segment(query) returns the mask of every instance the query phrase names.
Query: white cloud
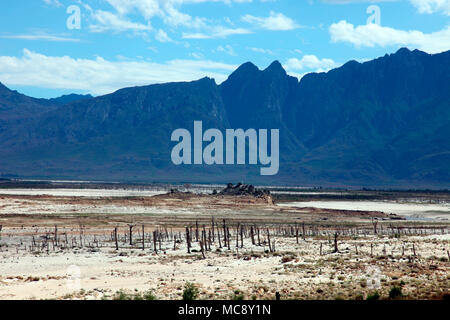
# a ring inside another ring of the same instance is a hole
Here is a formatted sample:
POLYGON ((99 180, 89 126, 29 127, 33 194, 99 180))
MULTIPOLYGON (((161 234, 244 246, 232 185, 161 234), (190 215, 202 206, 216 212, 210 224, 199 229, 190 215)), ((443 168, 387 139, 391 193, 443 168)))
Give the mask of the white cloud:
POLYGON ((345 42, 350 43, 358 47, 372 47, 379 46, 383 47, 392 46, 406 46, 419 49, 431 53, 436 53, 448 50, 450 49, 450 25, 442 30, 431 33, 425 33, 415 30, 404 31, 388 27, 380 26, 376 24, 371 24, 355 26, 343 20, 330 26, 329 31, 333 42, 345 42))
POLYGON ((320 59, 314 55, 305 55, 300 59, 294 58, 288 59, 285 65, 288 70, 298 70, 311 69, 318 70, 327 71, 338 66, 338 64, 331 59, 320 59))
POLYGON ((360 3, 374 3, 387 2, 391 2, 400 1, 398 0, 322 0, 323 2, 335 4, 341 4, 360 3))
POLYGON ((194 58, 200 60, 198 59, 203 59, 204 57, 204 55, 200 52, 193 52, 188 55, 192 56, 194 58))
POLYGON ((425 13, 429 14, 437 12, 442 12, 445 14, 450 16, 450 0, 410 0, 411 3, 418 9, 419 13, 425 13))
MULTIPOLYGON (((438 12, 442 12, 447 15, 450 15, 450 0, 408 0, 414 7, 416 7, 419 13, 424 13, 429 14, 438 12)), ((340 4, 361 3, 369 3, 392 2, 401 1, 399 0, 322 0, 323 2, 335 4, 340 4)))
POLYGON ((78 39, 57 36, 45 34, 24 34, 20 35, 8 35, 0 36, 0 38, 10 39, 29 40, 39 40, 43 41, 60 42, 80 42, 80 40, 78 39))
POLYGON ((223 52, 227 54, 232 56, 236 56, 236 54, 233 48, 229 45, 223 45, 225 46, 219 45, 216 50, 216 51, 221 52, 223 52))
POLYGON ((197 28, 195 29, 203 28, 207 26, 206 19, 199 17, 193 17, 187 14, 180 11, 170 4, 166 4, 165 9, 162 15, 163 21, 168 25, 174 27, 178 27, 180 26, 190 28, 197 28))
POLYGON ((207 33, 204 32, 200 33, 183 33, 182 36, 185 39, 204 39, 219 38, 223 38, 227 37, 231 35, 244 34, 250 34, 253 32, 249 30, 242 28, 227 28, 219 26, 219 27, 212 28, 212 30, 207 33))
POLYGON ((238 66, 206 60, 171 60, 164 63, 157 63, 145 61, 109 61, 99 57, 92 59, 77 59, 67 56, 48 56, 25 49, 22 57, 0 56, 0 80, 7 85, 18 85, 57 89, 84 90, 96 95, 109 93, 124 87, 176 81, 185 81, 196 80, 206 76, 214 78, 219 83, 226 79, 229 73, 238 66))
POLYGON ((265 54, 274 55, 274 52, 272 50, 268 49, 253 47, 249 48, 249 49, 255 52, 261 53, 265 54))
POLYGON ((135 10, 139 12, 143 15, 145 19, 149 19, 156 15, 162 14, 162 11, 160 1, 151 1, 153 0, 148 1, 142 0, 143 1, 129 0, 105 0, 121 15, 127 15, 135 10))
POLYGON ((161 42, 171 42, 173 41, 167 34, 164 30, 160 29, 159 29, 155 37, 156 39, 157 40, 161 42))
POLYGON ((62 5, 59 0, 43 0, 45 4, 46 3, 48 5, 57 7, 61 7, 62 5))
POLYGON ((270 30, 275 30, 280 31, 291 30, 295 29, 299 27, 291 18, 287 17, 281 13, 278 13, 271 11, 269 17, 258 17, 250 15, 246 15, 240 18, 243 21, 252 24, 260 28, 270 30))
POLYGON ((226 4, 251 2, 251 0, 106 0, 110 5, 116 9, 119 14, 125 15, 134 12, 138 12, 144 16, 144 18, 149 19, 155 16, 159 16, 170 15, 175 12, 171 10, 175 9, 176 10, 183 5, 190 4, 197 4, 211 2, 221 2, 226 4))
POLYGON ((124 18, 120 16, 107 11, 99 10, 92 13, 92 18, 95 20, 96 24, 91 24, 89 27, 92 32, 117 31, 115 32, 132 31, 140 31, 145 32, 153 30, 150 24, 146 25, 129 21, 124 18))
POLYGON ((119 15, 124 16, 133 13, 140 13, 147 21, 154 17, 159 17, 167 24, 171 26, 182 26, 190 28, 202 28, 206 26, 206 19, 201 17, 193 17, 185 13, 180 11, 180 7, 187 4, 196 4, 210 2, 222 2, 228 4, 234 2, 238 3, 247 2, 251 2, 251 0, 106 0, 117 12, 119 15))
POLYGON ((295 58, 291 58, 286 61, 283 65, 284 68, 289 75, 296 77, 300 79, 305 75, 312 72, 326 72, 332 69, 340 66, 341 64, 337 63, 331 59, 325 58, 321 59, 314 55, 304 55, 301 59, 295 58))
MULTIPOLYGON (((119 31, 132 31, 146 35, 151 29, 150 21, 155 18, 159 18, 166 25, 172 29, 181 27, 187 29, 191 29, 195 31, 184 31, 182 35, 186 39, 199 39, 222 38, 232 35, 251 33, 247 30, 242 28, 228 28, 218 25, 216 20, 215 22, 203 17, 194 17, 180 10, 182 6, 188 4, 195 4, 209 2, 221 2, 228 5, 232 3, 251 2, 251 0, 105 0, 111 7, 112 11, 96 10, 89 10, 94 23, 89 27, 92 32, 119 31), (149 25, 129 20, 129 16, 136 16, 136 14, 142 16, 149 25)), ((155 33, 156 40, 168 42, 167 33, 161 29, 155 33)))

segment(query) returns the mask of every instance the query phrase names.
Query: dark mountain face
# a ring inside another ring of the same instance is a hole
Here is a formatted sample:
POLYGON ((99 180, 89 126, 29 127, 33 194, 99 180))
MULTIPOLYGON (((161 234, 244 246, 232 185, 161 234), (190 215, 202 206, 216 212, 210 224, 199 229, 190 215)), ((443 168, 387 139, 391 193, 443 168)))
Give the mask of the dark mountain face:
POLYGON ((9 89, 0 82, 0 121, 5 121, 20 120, 32 117, 40 113, 55 109, 58 105, 49 101, 45 99, 37 99, 26 96, 15 91, 9 89))
POLYGON ((59 97, 55 98, 49 99, 49 101, 58 103, 63 104, 65 104, 77 101, 90 99, 94 97, 93 96, 89 94, 85 95, 75 94, 70 94, 66 95, 63 95, 59 97))
MULTIPOLYGON (((351 62, 326 74, 313 74, 305 76, 301 81, 297 99, 298 104, 293 104, 290 113, 296 135, 310 151, 302 160, 304 167, 312 165, 337 178, 344 179, 344 173, 349 181, 356 179, 376 182, 381 180, 388 181, 411 178, 413 172, 405 173, 415 160, 436 152, 446 154, 450 149, 450 145, 435 134, 438 130, 448 138, 450 134, 448 124, 450 107, 449 90, 450 52, 435 55, 431 55, 418 51, 411 52, 405 48, 396 53, 362 64, 351 62), (431 145, 429 139, 434 139, 431 145)), ((416 166, 414 176, 420 176, 431 180, 440 179, 439 175, 444 174, 448 179, 450 172, 450 162, 443 168, 441 164, 435 168, 427 166, 416 166)))
POLYGON ((5 134, 0 137, 5 156, 0 162, 0 168, 11 167, 12 162, 19 171, 22 167, 28 167, 30 162, 35 165, 28 170, 34 174, 64 176, 73 174, 106 178, 110 177, 123 178, 128 174, 132 174, 130 180, 142 176, 148 179, 154 176, 158 170, 167 171, 171 161, 170 155, 172 146, 171 134, 175 129, 185 128, 193 132, 193 120, 203 120, 203 126, 224 129, 229 126, 226 118, 225 111, 218 87, 212 79, 205 78, 191 83, 172 83, 123 89, 111 94, 87 100, 78 101, 61 107, 35 119, 31 124, 19 127, 20 133, 13 135, 5 134))
MULTIPOLYGON (((9 89, 0 82, 0 136, 7 133, 8 139, 21 138, 16 131, 21 127, 26 128, 28 123, 34 118, 56 109, 60 105, 45 99, 37 99, 29 97, 9 89)), ((0 144, 5 141, 0 140, 0 144)), ((0 168, 1 172, 3 168, 0 168)))
POLYGON ((222 93, 231 125, 235 127, 261 127, 263 128, 269 125, 280 124, 283 122, 282 117, 282 107, 288 100, 291 94, 295 89, 298 82, 296 78, 288 76, 280 64, 276 61, 263 71, 258 70, 255 66, 250 63, 246 63, 236 70, 221 86, 222 93))
POLYGON ((423 187, 449 188, 450 181, 450 51, 434 55, 402 49, 397 52, 362 64, 352 61, 327 73, 305 75, 300 81, 287 75, 280 63, 276 61, 263 71, 250 63, 243 64, 220 86, 208 78, 186 83, 172 83, 123 89, 111 94, 95 98, 74 96, 67 98, 51 100, 29 98, 0 85, 0 166, 0 172, 35 177, 68 177, 72 178, 155 181, 224 182, 246 179, 256 183, 285 184, 423 187), (171 133, 178 128, 185 128, 192 132, 194 120, 202 120, 204 128, 280 129, 280 170, 278 176, 259 176, 259 169, 252 166, 174 166, 169 159, 173 144, 170 140, 171 133))
POLYGON ((306 151, 302 143, 298 140, 285 121, 284 116, 284 110, 293 100, 298 84, 298 79, 287 75, 279 62, 275 61, 268 68, 263 71, 258 70, 256 66, 248 62, 244 64, 240 67, 220 86, 228 117, 232 128, 256 128, 279 129, 283 133, 280 137, 280 153, 283 159, 288 160, 298 160, 306 151))
POLYGON ((0 82, 0 133, 5 131, 14 132, 22 126, 27 126, 31 122, 47 113, 57 109, 62 105, 79 100, 86 100, 93 97, 90 95, 79 95, 73 94, 51 99, 40 99, 32 98, 9 89, 0 82))

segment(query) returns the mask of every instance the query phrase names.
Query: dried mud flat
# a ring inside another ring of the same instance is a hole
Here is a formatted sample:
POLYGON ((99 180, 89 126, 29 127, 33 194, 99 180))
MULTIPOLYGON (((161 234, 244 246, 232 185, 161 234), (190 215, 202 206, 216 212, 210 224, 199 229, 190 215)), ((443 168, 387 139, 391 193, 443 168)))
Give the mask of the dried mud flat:
POLYGON ((450 230, 448 222, 437 221, 406 221, 397 216, 374 211, 356 211, 278 206, 266 198, 203 195, 176 193, 144 197, 91 197, 32 195, 0 195, 0 299, 115 299, 138 298, 181 299, 185 284, 191 282, 199 289, 199 299, 274 299, 277 291, 283 299, 364 299, 377 293, 386 300, 393 287, 401 288, 402 299, 441 299, 450 295, 450 230), (190 235, 190 253, 188 253, 186 227, 190 235), (114 231, 117 227, 117 251, 114 231), (335 252, 334 234, 339 252, 335 252), (130 224, 132 228, 130 245, 130 224))

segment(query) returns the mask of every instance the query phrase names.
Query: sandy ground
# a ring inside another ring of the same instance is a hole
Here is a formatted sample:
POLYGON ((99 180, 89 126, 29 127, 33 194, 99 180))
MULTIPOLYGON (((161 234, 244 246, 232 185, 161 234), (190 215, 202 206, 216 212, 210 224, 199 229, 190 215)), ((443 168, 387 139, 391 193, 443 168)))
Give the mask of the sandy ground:
POLYGON ((0 245, 0 299, 109 299, 128 297, 150 292, 158 299, 180 299, 186 282, 192 282, 199 289, 199 299, 273 299, 279 291, 283 299, 364 299, 375 292, 385 299, 393 287, 401 287, 404 299, 439 299, 450 292, 450 225, 446 222, 414 222, 401 220, 379 211, 355 211, 309 208, 281 207, 253 197, 217 197, 179 194, 148 197, 114 197, 108 198, 35 195, 0 195, 0 223, 2 227, 0 245), (193 240, 191 254, 186 253, 185 227, 194 227, 196 220, 209 231, 212 216, 220 227, 224 218, 230 226, 231 238, 230 249, 219 247, 217 237, 203 258, 198 241, 193 240), (173 238, 161 240, 161 249, 155 254, 152 241, 146 241, 142 251, 141 225, 145 226, 146 237, 156 230, 178 236, 175 251, 173 238), (247 230, 241 247, 240 239, 236 248, 236 224, 261 227, 261 245, 253 244, 247 230), (306 235, 298 238, 288 230, 299 228, 302 234, 302 223, 306 223, 306 235), (119 250, 115 250, 115 246, 111 233, 117 225, 119 234, 119 250), (128 243, 128 224, 135 225, 133 246, 128 243), (266 232, 268 227, 275 246, 275 252, 270 252, 266 232), (339 252, 334 253, 333 234, 339 232, 338 243, 339 252), (55 246, 53 241, 55 224, 60 245, 55 246), (373 218, 378 220, 377 235, 373 231, 373 218), (37 244, 32 246, 33 236, 37 244))
POLYGON ((449 248, 449 236, 437 240, 410 237, 400 240, 372 237, 362 240, 343 240, 338 244, 342 248, 340 253, 331 253, 332 246, 326 241, 308 238, 297 245, 294 239, 279 240, 277 253, 265 253, 264 247, 256 247, 249 244, 243 249, 218 252, 208 252, 204 260, 199 252, 188 254, 182 245, 175 251, 170 247, 156 255, 149 250, 121 249, 117 252, 110 247, 95 250, 83 249, 36 254, 4 249, 1 253, 0 274, 0 299, 92 299, 113 298, 115 293, 121 290, 130 293, 152 291, 158 299, 180 299, 185 282, 192 282, 200 288, 200 299, 231 299, 238 291, 248 299, 273 299, 276 291, 281 292, 284 298, 297 299, 353 299, 366 296, 376 290, 385 298, 393 286, 402 286, 403 293, 410 299, 438 298, 450 290, 450 268, 446 252, 449 248), (73 268, 80 271, 79 284, 73 268), (416 257, 413 257, 412 247, 415 243, 416 257), (371 258, 369 242, 374 245, 371 258), (323 252, 320 256, 320 242, 323 246, 323 252), (402 246, 406 251, 402 257, 402 246))

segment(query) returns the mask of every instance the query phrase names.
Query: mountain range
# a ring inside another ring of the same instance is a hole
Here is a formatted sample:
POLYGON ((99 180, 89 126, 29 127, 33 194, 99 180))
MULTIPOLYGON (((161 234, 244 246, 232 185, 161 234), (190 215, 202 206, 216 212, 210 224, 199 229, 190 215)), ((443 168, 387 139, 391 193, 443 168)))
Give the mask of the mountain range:
POLYGON ((351 61, 326 73, 310 73, 299 79, 288 75, 279 62, 275 60, 266 70, 260 70, 251 62, 244 63, 219 86, 210 77, 190 82, 168 83, 122 89, 110 94, 97 97, 72 95, 54 99, 35 99, 11 90, 0 83, 0 174, 7 177, 124 181, 129 182, 187 182, 220 183, 235 181, 277 185, 420 188, 450 188, 450 51, 432 55, 421 51, 402 48, 395 53, 362 63, 351 61), (243 128, 280 128, 280 170, 277 176, 259 176, 259 166, 174 166, 169 158, 174 143, 170 141, 171 132, 179 127, 193 131, 193 120, 202 120, 204 128, 232 129, 243 128))

